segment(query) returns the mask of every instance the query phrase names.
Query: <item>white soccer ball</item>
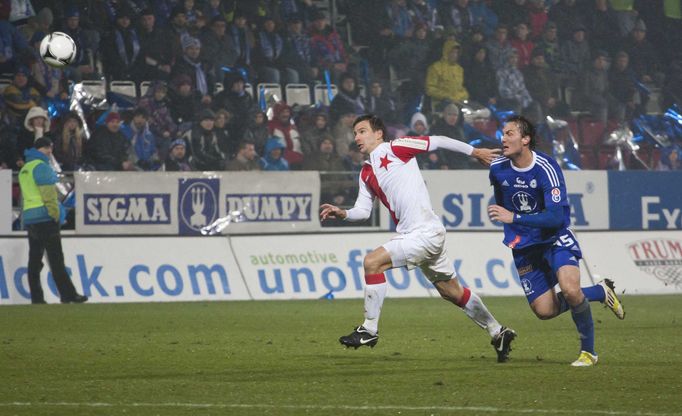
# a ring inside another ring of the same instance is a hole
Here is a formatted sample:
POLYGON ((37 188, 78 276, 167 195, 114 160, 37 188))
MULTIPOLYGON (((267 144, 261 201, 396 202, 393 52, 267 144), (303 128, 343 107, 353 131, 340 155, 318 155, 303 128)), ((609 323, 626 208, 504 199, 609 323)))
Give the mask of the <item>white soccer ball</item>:
POLYGON ((44 37, 40 45, 40 54, 43 60, 49 65, 56 68, 62 68, 67 66, 75 59, 77 50, 76 44, 70 36, 62 32, 54 32, 44 37))

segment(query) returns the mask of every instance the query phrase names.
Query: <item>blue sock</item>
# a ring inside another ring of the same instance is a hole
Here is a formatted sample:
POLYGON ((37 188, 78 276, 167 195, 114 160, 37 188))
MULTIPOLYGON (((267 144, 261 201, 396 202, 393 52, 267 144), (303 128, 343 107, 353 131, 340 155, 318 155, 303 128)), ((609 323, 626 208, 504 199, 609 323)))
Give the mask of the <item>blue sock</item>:
POLYGON ((586 297, 581 304, 571 308, 571 312, 574 323, 575 323, 580 336, 581 344, 581 350, 586 351, 592 354, 595 354, 594 349, 594 326, 589 303, 586 297))
POLYGON ((606 295, 604 288, 600 285, 593 285, 595 286, 585 287, 581 288, 582 291, 586 298, 591 302, 597 301, 604 303, 606 295))

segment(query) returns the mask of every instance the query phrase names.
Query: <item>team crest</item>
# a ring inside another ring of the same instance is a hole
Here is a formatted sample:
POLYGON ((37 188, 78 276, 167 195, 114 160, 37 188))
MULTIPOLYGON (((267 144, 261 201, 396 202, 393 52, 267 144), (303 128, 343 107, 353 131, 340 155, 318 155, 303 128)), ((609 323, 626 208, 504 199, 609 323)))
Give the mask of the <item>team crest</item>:
POLYGON ((551 191, 552 197, 552 201, 556 203, 559 203, 561 200, 561 192, 559 188, 553 188, 551 191))
POLYGON ((526 296, 530 295, 534 293, 531 282, 527 279, 521 279, 521 283, 524 290, 526 296))
POLYGON ((534 197, 528 193, 523 191, 520 191, 515 193, 512 197, 512 201, 515 208, 516 212, 523 213, 529 213, 534 211, 537 207, 537 203, 534 197))

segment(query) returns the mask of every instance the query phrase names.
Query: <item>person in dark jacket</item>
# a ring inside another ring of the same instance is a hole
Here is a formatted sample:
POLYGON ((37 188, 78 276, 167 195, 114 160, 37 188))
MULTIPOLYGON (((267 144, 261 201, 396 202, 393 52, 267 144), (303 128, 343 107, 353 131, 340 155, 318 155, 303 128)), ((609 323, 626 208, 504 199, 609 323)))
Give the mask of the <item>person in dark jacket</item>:
POLYGON ((258 110, 256 103, 249 93, 245 89, 245 79, 239 71, 233 71, 225 75, 225 89, 215 96, 212 106, 214 110, 224 109, 231 113, 233 116, 230 126, 230 135, 238 139, 243 137, 246 128, 250 119, 258 110))
POLYGON ((83 303, 89 299, 85 296, 78 294, 66 270, 61 242, 60 229, 62 215, 55 185, 58 181, 58 177, 50 165, 50 157, 52 153, 52 141, 45 137, 41 137, 36 140, 33 147, 25 151, 25 158, 26 162, 19 174, 19 182, 23 199, 23 211, 22 216, 23 224, 28 228, 29 248, 28 276, 31 304, 42 304, 46 303, 40 279, 40 273, 43 267, 42 258, 47 252, 48 263, 62 303, 83 303))
POLYGON ((186 142, 182 139, 177 139, 170 143, 169 151, 164 163, 162 170, 167 171, 191 171, 192 169, 186 158, 186 142))
POLYGON ((496 103, 497 87, 496 75, 487 59, 487 49, 481 45, 477 49, 472 51, 473 55, 466 61, 468 62, 464 67, 464 85, 468 92, 471 99, 484 105, 496 103))
POLYGON ((210 171, 223 170, 225 164, 226 158, 220 149, 217 136, 214 130, 215 116, 214 112, 209 109, 203 109, 199 115, 198 119, 193 128, 186 133, 185 140, 189 142, 191 146, 191 164, 193 168, 198 171, 210 171))
POLYGON ((365 111, 365 104, 363 99, 359 94, 355 77, 349 73, 343 73, 340 78, 340 83, 338 92, 331 102, 330 109, 330 120, 332 125, 336 124, 342 115, 347 114, 351 114, 362 115, 365 111))
POLYGON ((87 142, 85 149, 86 160, 98 171, 128 171, 134 169, 133 164, 127 160, 127 150, 128 141, 120 130, 121 117, 117 112, 112 112, 107 115, 104 126, 100 126, 93 132, 92 136, 87 142))
POLYGON ((215 79, 213 67, 200 59, 201 47, 201 42, 196 38, 189 36, 182 38, 183 55, 177 61, 172 69, 171 78, 174 79, 182 75, 187 76, 191 80, 193 89, 201 95, 201 104, 210 105, 215 83, 215 79))

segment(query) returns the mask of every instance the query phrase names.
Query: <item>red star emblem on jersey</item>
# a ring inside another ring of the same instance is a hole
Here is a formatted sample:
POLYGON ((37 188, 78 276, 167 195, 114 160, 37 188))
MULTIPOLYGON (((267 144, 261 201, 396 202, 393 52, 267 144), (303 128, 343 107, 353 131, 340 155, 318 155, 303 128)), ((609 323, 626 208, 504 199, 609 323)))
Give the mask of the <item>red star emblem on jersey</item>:
POLYGON ((389 160, 388 155, 384 155, 386 156, 380 158, 381 163, 380 164, 380 168, 385 168, 387 171, 388 169, 388 164, 392 162, 393 161, 389 160))

